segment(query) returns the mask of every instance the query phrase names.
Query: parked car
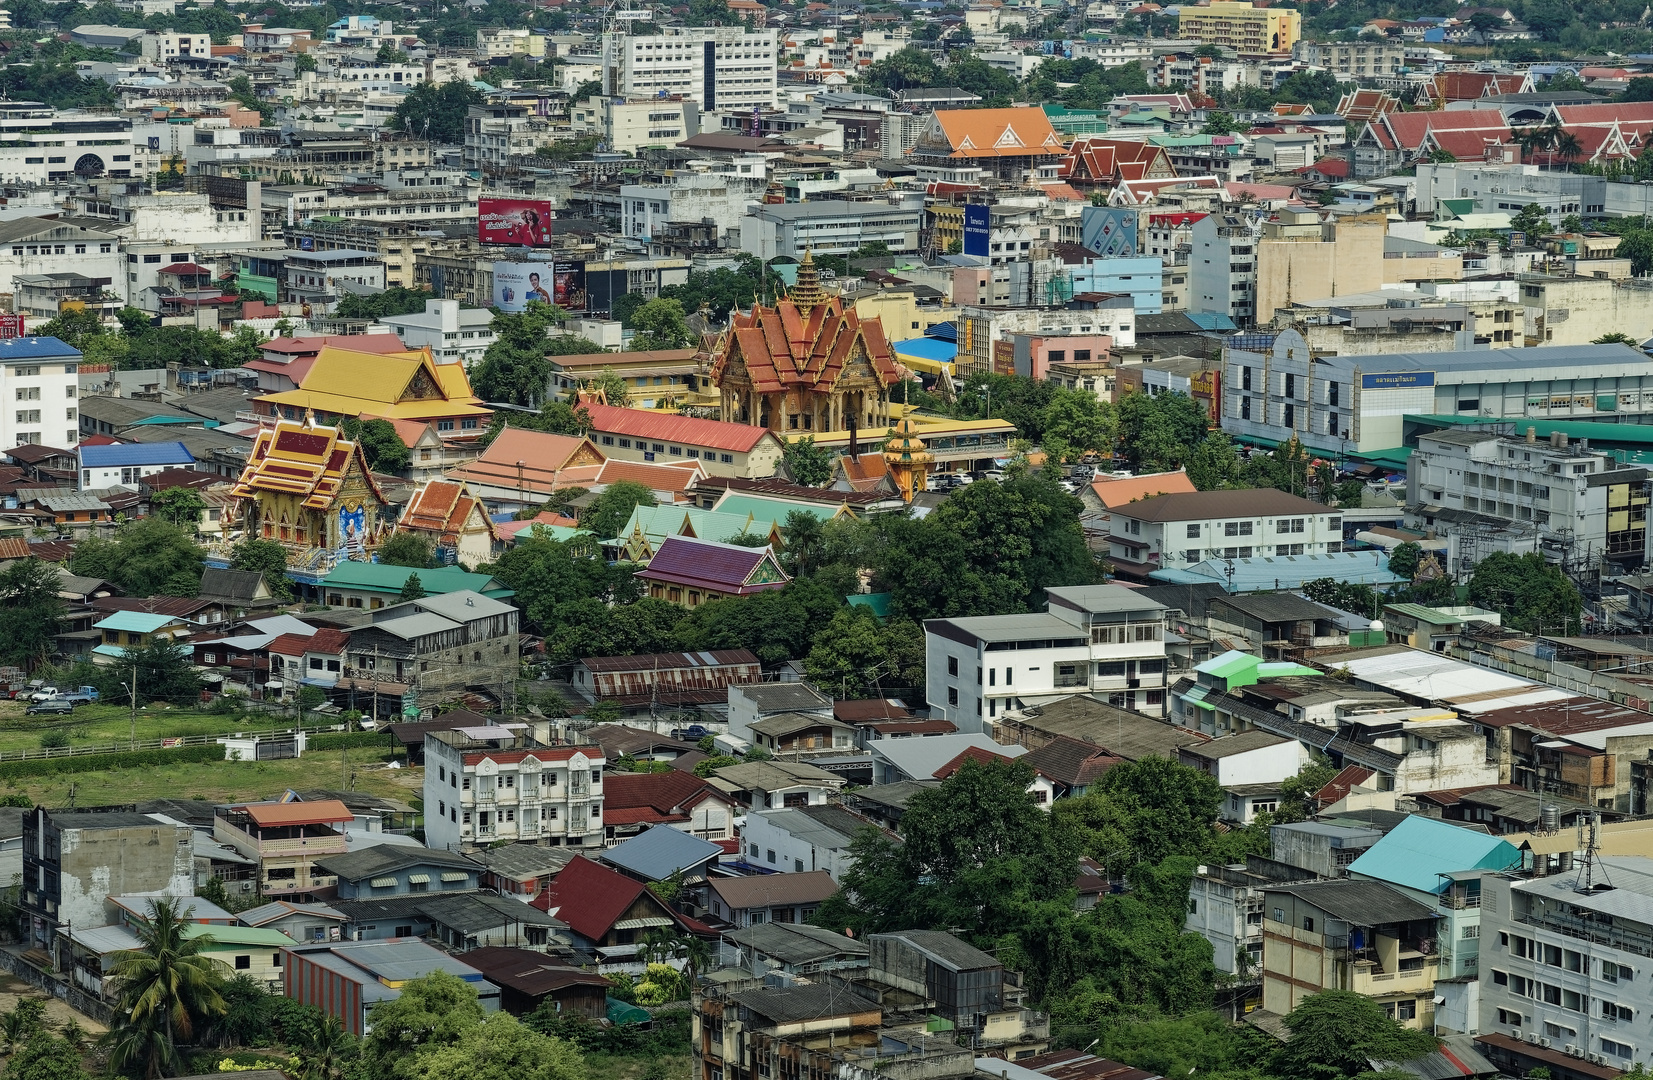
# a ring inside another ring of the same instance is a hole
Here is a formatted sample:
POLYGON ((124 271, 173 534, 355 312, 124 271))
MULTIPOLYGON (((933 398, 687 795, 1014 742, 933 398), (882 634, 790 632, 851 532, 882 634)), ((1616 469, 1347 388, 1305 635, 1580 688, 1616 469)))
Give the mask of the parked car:
POLYGON ((67 700, 75 704, 87 704, 97 702, 99 698, 99 692, 96 687, 89 685, 84 685, 76 689, 60 694, 58 700, 67 700))
POLYGON ((59 697, 61 692, 56 686, 44 686, 32 693, 28 699, 34 702, 42 702, 59 697))
POLYGON ((28 706, 25 710, 25 715, 66 715, 72 713, 77 703, 64 698, 54 698, 36 702, 28 706))
POLYGON ((702 725, 694 724, 683 728, 673 730, 671 734, 674 739, 687 742, 696 742, 712 733, 702 725))

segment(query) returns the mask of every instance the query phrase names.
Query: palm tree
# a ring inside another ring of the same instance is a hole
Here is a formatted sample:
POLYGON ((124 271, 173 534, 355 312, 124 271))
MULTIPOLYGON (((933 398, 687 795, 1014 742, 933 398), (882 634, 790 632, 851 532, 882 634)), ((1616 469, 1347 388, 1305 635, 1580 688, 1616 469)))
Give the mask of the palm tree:
POLYGON ((149 1080, 180 1067, 178 1044, 192 1042, 197 1023, 225 1014, 226 1007, 218 987, 227 968, 202 952, 211 939, 206 935, 188 936, 190 908, 180 911, 172 900, 152 900, 147 920, 134 930, 141 947, 121 954, 113 970, 120 1011, 119 1024, 110 1034, 111 1064, 119 1071, 138 1066, 149 1080))
POLYGON ((705 939, 692 935, 684 935, 680 940, 680 947, 685 960, 685 972, 692 988, 699 975, 705 973, 711 966, 711 949, 705 939))
POLYGON ((301 1074, 302 1080, 340 1080, 346 1063, 358 1050, 355 1038, 343 1028, 341 1019, 337 1015, 327 1014, 305 1028, 302 1037, 303 1042, 300 1055, 302 1063, 301 1074))

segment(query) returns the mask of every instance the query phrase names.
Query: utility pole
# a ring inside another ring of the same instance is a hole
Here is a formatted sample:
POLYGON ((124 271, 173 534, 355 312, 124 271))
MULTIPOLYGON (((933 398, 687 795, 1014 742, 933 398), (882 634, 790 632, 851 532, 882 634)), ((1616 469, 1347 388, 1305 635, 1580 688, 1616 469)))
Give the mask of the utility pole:
POLYGON ((137 704, 137 663, 134 657, 132 671, 132 681, 130 693, 129 749, 135 750, 136 739, 135 735, 137 704))

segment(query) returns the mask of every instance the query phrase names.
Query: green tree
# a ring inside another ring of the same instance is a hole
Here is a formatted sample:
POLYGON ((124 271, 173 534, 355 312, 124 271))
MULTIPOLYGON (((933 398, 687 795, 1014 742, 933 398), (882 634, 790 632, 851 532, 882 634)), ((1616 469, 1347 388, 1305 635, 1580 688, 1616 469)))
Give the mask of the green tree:
POLYGON ((1592 344, 1603 344, 1616 343, 1636 347, 1638 343, 1635 338, 1621 332, 1610 332, 1592 340, 1592 344))
POLYGON ((69 565, 76 574, 103 578, 113 582, 129 595, 144 597, 157 595, 194 596, 198 593, 205 557, 189 532, 158 517, 152 516, 122 526, 112 539, 90 538, 79 545, 69 565))
POLYGON ((657 298, 645 302, 632 314, 630 324, 635 332, 628 348, 635 351, 681 349, 693 344, 694 338, 687 325, 682 303, 675 299, 657 298))
POLYGON ((1242 126, 1237 122, 1232 114, 1220 110, 1209 114, 1206 122, 1202 129, 1203 134, 1216 136, 1227 135, 1243 130, 1242 126))
POLYGON ((1527 633, 1568 635, 1580 632, 1582 613, 1582 598, 1577 589, 1559 568, 1548 563, 1541 554, 1533 553, 1518 556, 1505 552, 1495 552, 1477 563, 1468 590, 1472 604, 1503 613, 1505 625, 1527 633))
POLYGON ((315 72, 318 68, 318 62, 312 54, 305 52, 295 57, 294 65, 296 73, 315 72))
POLYGON ((1291 1035, 1276 1059, 1276 1070, 1286 1080, 1344 1080, 1371 1071, 1370 1060, 1405 1061, 1433 1051, 1439 1042, 1427 1032, 1406 1029, 1385 1014, 1381 1005, 1370 997, 1344 990, 1328 990, 1307 997, 1283 1021, 1291 1035))
POLYGON ((35 336, 56 338, 76 349, 83 350, 91 339, 102 336, 106 331, 97 312, 82 308, 63 311, 35 329, 35 336))
POLYGON ((546 399, 551 368, 547 348, 547 331, 567 318, 560 308, 533 301, 522 314, 498 313, 490 324, 496 338, 470 373, 474 392, 487 401, 536 406, 546 399))
POLYGON ((422 599, 428 595, 417 573, 410 573, 401 587, 398 598, 399 601, 406 601, 422 599))
POLYGON ((403 983, 399 997, 373 1005, 368 1017, 372 1032, 362 1042, 362 1063, 371 1077, 401 1080, 435 1080, 420 1073, 419 1058, 460 1044, 466 1033, 481 1025, 484 1014, 474 987, 450 973, 438 971, 403 983))
POLYGON ((863 606, 845 606, 836 612, 829 623, 815 637, 804 663, 806 679, 837 700, 899 695, 912 700, 922 700, 924 691, 925 648, 923 631, 917 623, 896 618, 885 623, 863 606))
POLYGON ((1090 452, 1112 453, 1116 436, 1113 410, 1088 392, 1057 388, 1040 418, 1043 448, 1052 460, 1061 461, 1090 452))
POLYGON ((464 121, 469 107, 483 103, 483 94, 464 81, 454 80, 444 83, 422 83, 404 96, 385 125, 389 130, 401 131, 439 143, 454 144, 464 140, 464 121))
POLYGON ((1184 464, 1189 452, 1205 440, 1210 427, 1208 414, 1203 406, 1186 395, 1178 393, 1152 395, 1134 393, 1125 395, 1116 406, 1121 450, 1129 467, 1136 472, 1156 472, 1172 470, 1184 464))
POLYGON ((430 290, 409 288, 401 286, 390 286, 381 292, 370 294, 348 294, 340 297, 335 313, 339 318, 358 319, 378 319, 390 316, 424 313, 426 302, 434 297, 430 290))
POLYGON ((715 600, 682 615, 671 629, 672 647, 692 651, 746 649, 752 651, 769 670, 809 653, 816 638, 844 604, 845 590, 818 578, 796 581, 783 589, 763 592, 749 597, 715 600))
POLYGON ((230 569, 261 573, 273 597, 284 603, 289 602, 294 594, 294 583, 287 573, 288 549, 276 541, 247 536, 231 549, 230 569))
POLYGON ((423 569, 431 565, 432 547, 429 541, 418 533, 403 531, 397 531, 379 548, 378 557, 381 564, 423 569))
POLYGON ((43 1029, 36 1029, 27 1039, 7 1064, 5 1072, 6 1080, 91 1080, 90 1074, 83 1067, 81 1054, 69 1041, 54 1036, 43 1029))
POLYGON ((1525 232, 1529 243, 1549 232, 1549 222, 1544 208, 1535 203, 1527 203, 1511 220, 1511 230, 1525 232))
POLYGON ((835 457, 831 451, 816 446, 813 436, 805 436, 788 442, 783 451, 783 462, 787 473, 795 483, 810 486, 822 486, 833 478, 835 457))
POLYGON ((630 519, 635 508, 639 506, 650 507, 657 505, 653 492, 644 485, 631 481, 621 481, 608 486, 580 515, 580 525, 599 539, 608 539, 618 536, 621 530, 630 519))
POLYGON ((1332 765, 1319 761, 1312 761, 1300 768, 1296 774, 1282 781, 1280 804, 1273 816, 1274 822, 1292 822, 1306 820, 1318 812, 1319 808, 1314 796, 1333 780, 1338 770, 1332 765))
POLYGON ((98 685, 101 701, 123 705, 131 705, 135 672, 138 705, 161 700, 177 706, 197 705, 203 681, 194 667, 190 650, 183 644, 157 638, 145 643, 125 647, 111 665, 97 668, 93 681, 98 685))
POLYGON ((192 487, 178 487, 157 492, 150 497, 150 508, 152 513, 173 524, 188 529, 193 533, 198 527, 201 515, 207 508, 207 503, 198 490, 192 487))
POLYGON ((0 662, 32 670, 56 648, 56 635, 62 630, 67 608, 59 593, 62 586, 58 568, 38 558, 29 557, 15 560, 0 570, 0 662))
POLYGON ((1224 792, 1209 775, 1163 758, 1151 757, 1111 767, 1083 797, 1064 800, 1052 808, 1059 822, 1083 840, 1084 851, 1104 861, 1110 869, 1130 867, 1139 863, 1156 864, 1172 856, 1201 856, 1210 844, 1224 792))
POLYGON ((863 78, 868 84, 892 91, 939 85, 940 71, 929 52, 921 48, 909 45, 888 57, 869 66, 863 78))
POLYGON ((1225 432, 1213 431, 1193 446, 1183 463, 1190 482, 1200 491, 1237 488, 1241 485, 1242 464, 1232 440, 1225 432))
POLYGON ((389 421, 377 418, 363 421, 355 418, 346 418, 342 425, 346 436, 362 446, 369 468, 374 471, 392 474, 401 474, 411 462, 411 451, 389 421))
POLYGON ((132 928, 139 948, 120 954, 113 968, 113 985, 118 1004, 117 1024, 110 1032, 110 1065, 120 1072, 140 1072, 148 1079, 179 1071, 183 1063, 177 1045, 192 1042, 197 1028, 223 1014, 225 1007, 220 992, 225 968, 203 951, 212 939, 206 934, 191 935, 190 908, 178 908, 178 901, 159 899, 150 901, 147 918, 132 928))
POLYGON ((630 389, 625 379, 611 367, 605 366, 594 376, 584 382, 581 387, 587 390, 601 393, 603 402, 614 407, 625 407, 630 401, 630 389))
POLYGON ((524 1025, 507 1013, 492 1013, 462 1032, 455 1042, 418 1053, 408 1073, 412 1080, 586 1080, 587 1073, 582 1055, 572 1043, 540 1033, 524 1025))
POLYGON ((1332 578, 1322 578, 1305 582, 1302 589, 1304 596, 1311 600, 1370 619, 1379 618, 1382 602, 1381 598, 1371 586, 1340 581, 1332 578))
POLYGON ((1415 576, 1423 555, 1422 547, 1414 542, 1406 542, 1396 546, 1389 554, 1387 566, 1390 572, 1410 583, 1415 576))

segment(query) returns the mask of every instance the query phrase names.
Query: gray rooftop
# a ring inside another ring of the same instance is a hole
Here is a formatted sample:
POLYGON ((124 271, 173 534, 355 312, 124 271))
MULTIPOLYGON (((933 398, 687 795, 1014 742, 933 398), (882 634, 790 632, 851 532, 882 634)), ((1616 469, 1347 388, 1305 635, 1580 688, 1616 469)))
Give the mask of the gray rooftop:
POLYGON ((1645 354, 1624 345, 1589 345, 1542 346, 1533 348, 1429 353, 1401 353, 1374 355, 1350 355, 1317 357, 1315 362, 1335 371, 1351 373, 1357 369, 1362 373, 1403 372, 1506 372, 1516 368, 1528 370, 1547 366, 1576 369, 1605 377, 1648 373, 1649 359, 1645 354))
POLYGON ((803 984, 774 988, 767 987, 732 995, 731 999, 757 1014, 779 1024, 795 1023, 879 1010, 878 1001, 859 992, 847 982, 834 981, 817 984, 803 984))
POLYGON ((741 929, 725 932, 724 939, 742 947, 750 949, 784 965, 803 965, 836 958, 866 957, 868 950, 866 943, 810 924, 771 923, 767 922, 741 929))
POLYGON ((1373 881, 1339 880, 1269 887, 1266 891, 1289 893, 1335 917, 1359 926, 1373 926, 1435 918, 1435 911, 1387 886, 1373 881))
POLYGON ((738 693, 752 703, 758 713, 822 710, 831 710, 832 700, 805 683, 786 683, 734 684, 729 687, 731 697, 738 693))
POLYGON ((944 966, 956 971, 974 971, 1002 968, 1000 962, 993 956, 968 944, 951 933, 933 930, 908 930, 872 935, 869 941, 897 940, 923 952, 944 966))
POLYGON ((1183 747, 1181 752, 1205 760, 1219 760, 1227 757, 1281 745, 1291 741, 1264 731, 1254 730, 1223 736, 1204 743, 1198 743, 1183 747))
POLYGON ((347 881, 355 881, 423 866, 438 866, 479 873, 481 868, 467 858, 453 853, 421 847, 406 847, 398 845, 377 845, 356 851, 323 856, 314 860, 317 866, 347 881))
POLYGON ((982 616, 927 620, 926 625, 946 623, 981 641, 1020 641, 1062 639, 1083 639, 1087 633, 1079 627, 1051 614, 1034 613, 1003 616, 982 616))
POLYGON ((577 852, 571 849, 542 847, 532 844, 510 844, 495 848, 479 850, 468 857, 487 870, 500 876, 517 880, 553 874, 564 868, 577 852))
POLYGON ((910 778, 915 780, 931 778, 943 766, 970 748, 984 750, 1003 757, 1016 758, 1028 753, 1024 746, 1000 744, 983 733, 969 733, 917 738, 876 740, 870 747, 875 759, 881 757, 910 778))
POLYGON ((758 205, 753 208, 753 214, 774 220, 789 221, 846 217, 851 218, 861 218, 898 215, 918 215, 918 208, 908 209, 882 201, 862 202, 850 202, 841 200, 824 199, 816 201, 794 203, 758 205))
POLYGON ((1164 606, 1139 590, 1111 584, 1057 587, 1046 590, 1053 604, 1091 612, 1132 611, 1144 611, 1148 612, 1164 610, 1164 606))
POLYGON ((718 845, 664 825, 653 827, 632 838, 604 851, 600 856, 601 861, 650 881, 663 881, 682 871, 698 868, 722 855, 723 849, 718 845))

